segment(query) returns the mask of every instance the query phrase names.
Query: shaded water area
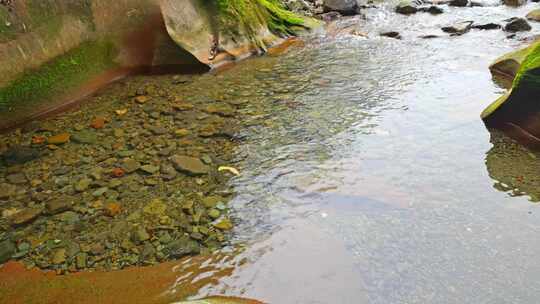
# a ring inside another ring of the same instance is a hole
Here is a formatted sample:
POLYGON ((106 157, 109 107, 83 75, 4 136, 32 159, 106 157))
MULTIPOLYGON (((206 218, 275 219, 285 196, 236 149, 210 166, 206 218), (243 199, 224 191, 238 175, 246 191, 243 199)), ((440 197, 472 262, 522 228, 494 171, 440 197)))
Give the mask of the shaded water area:
MULTIPOLYGON (((500 23, 510 17, 525 15, 534 5, 517 9, 504 7, 446 8, 442 16, 419 14, 409 17, 394 15, 389 3, 381 8, 368 9, 367 20, 356 18, 340 21, 340 27, 352 26, 370 37, 345 34, 334 37, 321 34, 307 39, 304 47, 292 48, 285 54, 248 60, 220 73, 193 77, 188 83, 169 88, 174 81, 171 76, 139 77, 125 81, 128 85, 136 87, 148 81, 169 89, 197 106, 216 99, 235 107, 234 119, 222 121, 219 129, 234 124, 234 144, 227 144, 225 164, 237 168, 241 175, 228 181, 226 194, 233 193, 228 204, 235 227, 219 257, 182 260, 173 267, 175 280, 156 288, 156 296, 181 294, 188 286, 202 282, 192 295, 196 298, 215 294, 248 297, 271 303, 535 303, 540 295, 540 267, 536 260, 539 251, 540 213, 537 209, 540 154, 521 147, 497 132, 488 133, 478 114, 504 91, 493 83, 487 67, 494 58, 525 44, 520 39, 538 33, 539 25, 533 25, 533 31, 510 39, 501 31, 472 31, 462 36, 451 37, 439 31, 440 27, 464 20, 500 23), (378 37, 378 31, 400 30, 403 40, 378 37), (418 36, 436 33, 441 38, 422 39, 418 36)), ((205 195, 215 190, 203 189, 205 195)))

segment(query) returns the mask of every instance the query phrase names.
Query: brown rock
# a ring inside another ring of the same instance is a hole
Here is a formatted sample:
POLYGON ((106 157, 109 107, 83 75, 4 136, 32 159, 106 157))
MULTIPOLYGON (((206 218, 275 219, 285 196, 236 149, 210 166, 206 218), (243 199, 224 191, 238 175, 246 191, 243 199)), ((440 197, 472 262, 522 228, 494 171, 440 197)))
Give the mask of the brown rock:
POLYGON ((46 203, 46 209, 49 214, 57 214, 66 211, 71 210, 74 200, 72 197, 66 196, 62 197, 51 200, 47 202, 46 203))
POLYGON ((175 168, 179 171, 186 174, 196 176, 208 174, 210 168, 201 161, 200 159, 187 156, 180 155, 176 155, 170 158, 175 168))
POLYGON ((14 226, 18 226, 30 223, 39 217, 43 211, 43 208, 29 208, 27 209, 26 209, 16 213, 10 217, 11 224, 14 226))

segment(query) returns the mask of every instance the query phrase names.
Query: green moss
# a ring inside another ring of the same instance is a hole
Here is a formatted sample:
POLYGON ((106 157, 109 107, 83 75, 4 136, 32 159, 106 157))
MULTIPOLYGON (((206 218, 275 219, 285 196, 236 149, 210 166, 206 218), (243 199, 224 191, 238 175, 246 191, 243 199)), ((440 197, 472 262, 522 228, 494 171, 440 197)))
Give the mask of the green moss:
POLYGON ((527 48, 512 54, 513 56, 522 61, 521 65, 513 81, 512 89, 488 106, 481 114, 481 118, 485 120, 487 119, 504 105, 508 107, 513 107, 512 111, 519 116, 528 115, 530 111, 535 111, 540 105, 537 101, 538 96, 540 96, 540 41, 527 48))
POLYGON ((68 89, 73 88, 87 80, 91 77, 100 73, 114 66, 114 59, 116 55, 113 44, 105 41, 94 41, 83 43, 77 48, 41 66, 39 69, 27 71, 11 83, 6 87, 0 89, 0 110, 4 110, 9 107, 17 105, 22 105, 49 98, 59 94, 65 93, 68 89))
POLYGON ((524 88, 529 90, 530 89, 535 89, 540 90, 540 42, 536 42, 533 46, 523 62, 514 80, 513 87, 516 90, 524 88))
POLYGON ((275 0, 217 0, 217 8, 219 16, 219 25, 220 31, 228 31, 233 35, 238 34, 238 30, 242 30, 254 36, 262 27, 266 27, 275 34, 281 36, 295 34, 297 27, 304 27, 304 19, 285 9, 279 1, 275 0))

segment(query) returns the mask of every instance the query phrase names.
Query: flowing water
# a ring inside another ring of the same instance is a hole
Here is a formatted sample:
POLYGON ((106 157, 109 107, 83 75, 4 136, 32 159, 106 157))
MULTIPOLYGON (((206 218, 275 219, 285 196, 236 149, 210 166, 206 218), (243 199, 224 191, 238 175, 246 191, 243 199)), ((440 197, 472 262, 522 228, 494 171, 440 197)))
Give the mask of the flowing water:
POLYGON ((163 286, 164 294, 173 294, 187 284, 205 281, 195 298, 219 294, 254 298, 273 303, 535 303, 540 295, 540 265, 535 261, 540 251, 540 211, 534 202, 539 181, 537 153, 528 151, 495 133, 491 136, 479 117, 480 112, 504 91, 493 83, 487 66, 498 56, 526 44, 519 39, 539 32, 540 26, 534 25, 533 31, 508 39, 503 31, 472 31, 462 36, 451 37, 441 32, 440 28, 460 21, 473 20, 478 23, 504 23, 503 19, 525 15, 534 5, 516 9, 502 6, 467 8, 445 8, 445 14, 437 16, 421 13, 407 17, 392 13, 393 3, 366 11, 367 20, 360 17, 338 21, 339 35, 317 34, 307 39, 305 46, 290 49, 286 54, 250 59, 220 73, 200 76, 191 84, 193 91, 243 105, 240 112, 248 118, 238 135, 232 163, 242 173, 230 182, 236 194, 230 203, 236 225, 232 242, 243 250, 227 252, 201 263, 198 259, 184 261, 175 267, 178 275, 173 286, 163 286), (378 37, 378 32, 399 30, 402 40, 378 37), (436 33, 440 38, 422 40, 419 36, 436 33), (344 33, 352 31, 368 33, 368 37, 344 33), (520 187, 519 181, 526 183, 530 180, 533 186, 520 187), (194 263, 201 266, 200 274, 192 269, 194 263))
MULTIPOLYGON (((540 267, 536 260, 539 251, 540 213, 528 197, 500 191, 498 177, 508 177, 505 171, 533 159, 524 168, 539 168, 533 152, 516 157, 501 155, 507 166, 486 167, 486 157, 497 157, 498 149, 491 150, 490 135, 479 118, 479 112, 503 92, 492 81, 487 66, 498 56, 523 45, 518 38, 508 39, 503 31, 474 31, 454 38, 441 34, 439 28, 460 21, 473 20, 478 23, 501 22, 510 17, 523 15, 534 6, 517 9, 504 7, 446 8, 445 14, 438 16, 419 14, 409 17, 394 15, 389 4, 385 9, 368 9, 366 21, 359 18, 341 22, 369 34, 369 38, 354 35, 318 36, 301 48, 280 57, 251 60, 219 75, 217 89, 250 101, 246 109, 266 118, 266 125, 245 128, 241 134, 243 140, 236 152, 242 175, 232 182, 237 194, 232 203, 238 224, 235 237, 239 243, 247 243, 247 249, 239 256, 232 275, 202 290, 199 296, 223 293, 251 297, 274 303, 535 303, 540 295, 540 267), (379 31, 400 30, 403 40, 376 37, 379 31), (435 33, 442 36, 436 39, 421 39, 417 36, 435 33)), ((528 36, 539 31, 536 25, 528 36)))

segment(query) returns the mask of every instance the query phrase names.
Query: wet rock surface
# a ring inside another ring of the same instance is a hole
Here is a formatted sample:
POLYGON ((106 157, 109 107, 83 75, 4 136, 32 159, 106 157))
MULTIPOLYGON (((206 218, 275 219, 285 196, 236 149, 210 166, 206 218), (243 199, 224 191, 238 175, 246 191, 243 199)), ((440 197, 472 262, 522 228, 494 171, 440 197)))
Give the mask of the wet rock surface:
MULTIPOLYGON (((214 96, 201 88, 189 88, 194 79, 200 76, 187 76, 191 81, 176 82, 173 76, 165 76, 155 80, 143 77, 131 79, 126 83, 114 85, 75 112, 42 122, 30 132, 15 131, 2 137, 0 144, 0 263, 13 259, 21 261, 28 267, 54 270, 59 274, 90 269, 112 270, 134 265, 149 265, 194 254, 211 252, 228 244, 228 232, 234 225, 227 212, 227 203, 232 194, 227 184, 232 174, 218 171, 218 166, 231 166, 232 152, 235 146, 234 137, 246 114, 240 112, 246 103, 237 96, 214 96)), ((210 79, 217 76, 207 75, 210 79)))
POLYGON ((526 19, 522 18, 519 18, 515 17, 517 18, 512 18, 508 20, 507 19, 508 23, 504 26, 504 30, 508 32, 513 32, 530 31, 532 28, 529 24, 526 19))

